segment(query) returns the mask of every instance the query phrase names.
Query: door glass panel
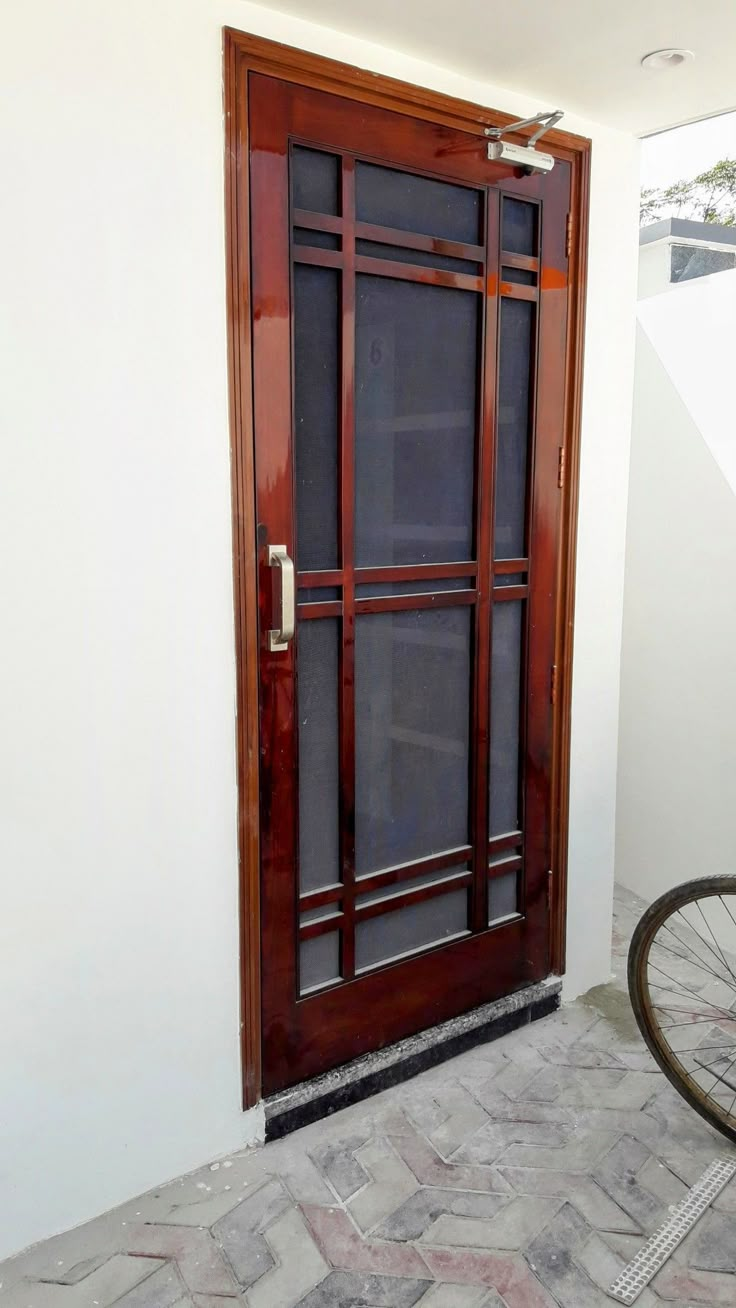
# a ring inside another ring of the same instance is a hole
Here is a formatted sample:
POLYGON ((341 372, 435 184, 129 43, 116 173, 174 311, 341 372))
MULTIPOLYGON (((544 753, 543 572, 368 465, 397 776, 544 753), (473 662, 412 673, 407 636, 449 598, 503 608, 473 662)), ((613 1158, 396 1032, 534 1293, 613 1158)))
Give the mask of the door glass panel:
POLYGON ((308 265, 294 264, 294 353, 295 357, 294 418, 297 524, 296 551, 297 565, 301 571, 337 568, 338 368, 339 273, 335 270, 308 265))
POLYGON ((336 587, 300 587, 297 593, 298 604, 305 604, 327 602, 335 601, 340 599, 340 588, 336 587))
POLYGON ((517 885, 518 877, 517 872, 512 872, 490 879, 488 884, 489 898, 489 923, 517 914, 518 909, 517 885))
POLYGON ((498 428, 496 465, 495 536, 494 552, 497 559, 524 557, 526 553, 526 517, 528 456, 533 368, 533 337, 536 305, 529 301, 504 298, 500 304, 500 338, 498 428))
POLYGON ((504 196, 502 215, 502 249, 511 253, 516 253, 535 257, 538 253, 538 205, 504 196))
POLYGON ((424 857, 468 842, 468 805, 471 617, 469 606, 361 615, 356 618, 356 870, 363 873, 424 857))
POLYGON ((458 890, 419 903, 406 905, 394 911, 357 923, 355 933, 355 948, 356 970, 360 971, 387 961, 397 956, 436 944, 465 933, 468 926, 467 890, 458 890))
POLYGON ((314 247, 333 250, 338 250, 340 246, 340 238, 338 234, 311 229, 296 227, 293 233, 294 245, 314 247))
POLYGON ((294 208, 334 215, 339 214, 340 162, 339 156, 299 146, 293 146, 291 158, 292 184, 292 200, 294 208))
POLYGON ((357 276, 356 330, 355 495, 355 551, 357 566, 461 561, 473 558, 473 489, 480 296, 472 292, 362 275, 357 276))
POLYGON ((512 283, 530 286, 535 286, 537 281, 537 277, 536 273, 528 270, 514 267, 503 267, 501 271, 501 280, 512 283))
POLYGON ((491 698, 490 795, 490 836, 520 830, 519 778, 520 746, 519 740, 522 642, 522 612, 525 601, 504 601, 494 604, 492 623, 491 698))
POLYGON ((300 888, 302 893, 340 881, 338 792, 339 780, 338 714, 338 619, 328 618, 300 622, 298 627, 297 656, 298 757, 299 765, 299 850, 300 888))
POLYGON ((481 191, 367 163, 358 162, 356 166, 356 214, 359 221, 472 244, 480 243, 482 214, 481 191))
POLYGON ((300 943, 300 993, 339 979, 340 974, 339 947, 339 931, 322 934, 300 943))

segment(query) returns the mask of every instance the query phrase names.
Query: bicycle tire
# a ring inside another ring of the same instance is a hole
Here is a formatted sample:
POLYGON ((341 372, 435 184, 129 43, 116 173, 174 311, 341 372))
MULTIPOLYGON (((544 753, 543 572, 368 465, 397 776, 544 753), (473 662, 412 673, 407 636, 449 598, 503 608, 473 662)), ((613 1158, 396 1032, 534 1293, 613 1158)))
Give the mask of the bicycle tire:
POLYGON ((633 934, 628 955, 627 979, 630 999, 639 1029, 652 1056, 673 1087, 700 1116, 732 1142, 736 1144, 736 1113, 726 1111, 708 1101, 664 1038, 660 1023, 654 1013, 648 977, 649 954, 658 932, 678 911, 698 901, 727 894, 736 897, 736 875, 715 875, 688 881, 663 894, 647 908, 633 934))

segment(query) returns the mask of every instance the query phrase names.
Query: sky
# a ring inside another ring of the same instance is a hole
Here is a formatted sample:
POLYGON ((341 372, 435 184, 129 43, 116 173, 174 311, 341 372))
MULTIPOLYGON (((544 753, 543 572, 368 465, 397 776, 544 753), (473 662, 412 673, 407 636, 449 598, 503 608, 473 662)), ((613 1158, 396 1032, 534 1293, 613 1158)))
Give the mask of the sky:
POLYGON ((642 141, 641 170, 641 186, 659 188, 682 179, 689 179, 708 168, 723 158, 736 158, 736 111, 701 121, 646 138, 642 141))

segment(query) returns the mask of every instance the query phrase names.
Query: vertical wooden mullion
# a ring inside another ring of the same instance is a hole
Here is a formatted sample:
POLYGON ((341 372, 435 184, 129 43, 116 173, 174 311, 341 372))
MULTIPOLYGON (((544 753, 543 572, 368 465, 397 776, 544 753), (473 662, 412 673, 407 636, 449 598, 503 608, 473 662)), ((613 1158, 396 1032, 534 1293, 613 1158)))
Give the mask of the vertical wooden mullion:
POLYGON ((355 165, 353 157, 345 155, 342 160, 342 240, 343 252, 341 304, 341 378, 339 463, 340 467, 340 525, 341 565, 343 573, 343 607, 339 667, 340 689, 340 835, 342 878, 344 885, 342 947, 342 973, 344 980, 353 979, 355 972, 355 922, 354 918, 355 876, 355 597, 354 574, 354 395, 355 373, 355 165))
POLYGON ((476 544, 478 564, 478 596, 475 617, 474 752, 474 822, 471 836, 473 847, 473 887, 471 903, 471 929, 479 932, 488 925, 487 900, 489 817, 490 715, 490 674, 493 573, 493 549, 498 316, 499 306, 499 195, 496 189, 489 187, 486 191, 486 256, 483 313, 479 437, 476 478, 476 544))

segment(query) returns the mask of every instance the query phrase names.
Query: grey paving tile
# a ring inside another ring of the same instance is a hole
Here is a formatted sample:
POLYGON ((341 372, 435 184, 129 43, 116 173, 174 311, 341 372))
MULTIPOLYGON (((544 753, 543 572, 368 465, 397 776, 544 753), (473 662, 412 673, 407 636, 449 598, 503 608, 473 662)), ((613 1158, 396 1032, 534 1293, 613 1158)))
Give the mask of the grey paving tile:
MULTIPOLYGON (((377 1275, 337 1271, 331 1273, 320 1285, 299 1301, 299 1308, 413 1308, 430 1287, 430 1282, 377 1275)), ((277 1308, 287 1308, 280 1304, 277 1308)))
POLYGON ((505 1196, 435 1188, 422 1188, 393 1212, 373 1233, 377 1238, 404 1241, 418 1240, 441 1214, 452 1214, 469 1218, 491 1218, 502 1209, 507 1201, 505 1196))
MULTIPOLYGON (((706 1271, 736 1273, 736 1228, 731 1214, 712 1210, 706 1212, 682 1246, 683 1253, 689 1265, 697 1269, 706 1271)), ((736 1302, 736 1283, 734 1289, 734 1302, 736 1302)))
POLYGON ((348 1135, 342 1139, 334 1140, 312 1150, 311 1156, 316 1166, 330 1182, 338 1196, 344 1200, 349 1198, 370 1179, 355 1157, 355 1152, 368 1142, 371 1132, 367 1128, 362 1131, 348 1135))
POLYGON ((575 1253, 581 1251, 591 1234, 591 1229, 581 1216, 569 1205, 565 1205, 528 1248, 526 1256, 530 1269, 563 1308, 610 1308, 610 1299, 593 1282, 576 1260, 575 1253))
POLYGON ((622 1209, 630 1214, 646 1233, 650 1233, 663 1218, 663 1207, 659 1200, 639 1183, 639 1173, 650 1156, 648 1150, 638 1141, 630 1137, 622 1137, 593 1171, 594 1178, 622 1209))
POLYGON ((561 1206, 563 1201, 555 1198, 530 1195, 518 1197, 505 1204, 491 1219, 443 1212, 422 1235, 422 1241, 431 1244, 495 1250, 521 1250, 551 1218, 561 1206))
POLYGON ((234 1211, 213 1226, 213 1235, 224 1251, 240 1285, 247 1288, 273 1267, 274 1259, 268 1243, 263 1232, 293 1206, 291 1199, 279 1179, 271 1179, 255 1189, 234 1211))

